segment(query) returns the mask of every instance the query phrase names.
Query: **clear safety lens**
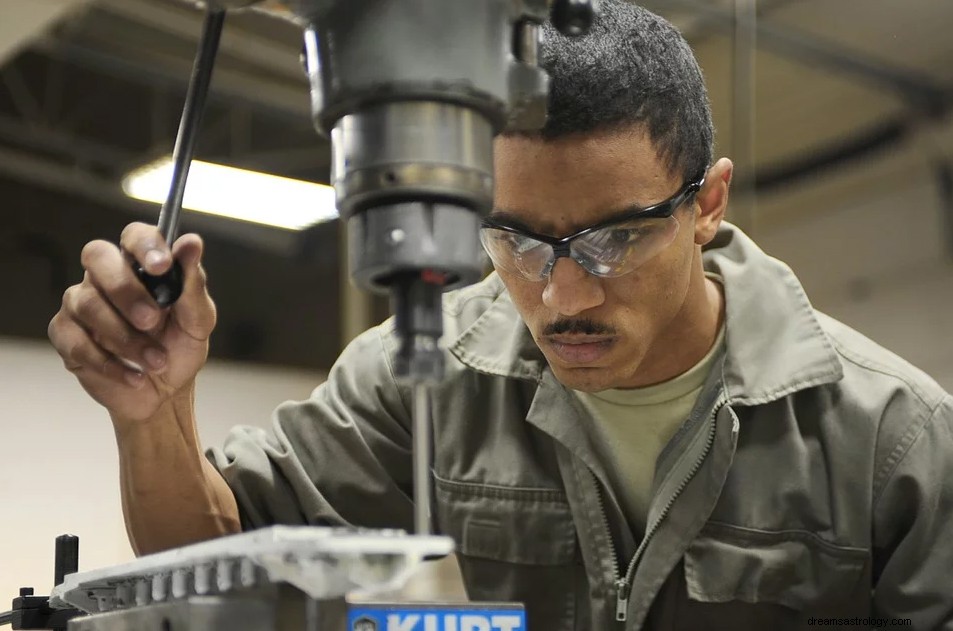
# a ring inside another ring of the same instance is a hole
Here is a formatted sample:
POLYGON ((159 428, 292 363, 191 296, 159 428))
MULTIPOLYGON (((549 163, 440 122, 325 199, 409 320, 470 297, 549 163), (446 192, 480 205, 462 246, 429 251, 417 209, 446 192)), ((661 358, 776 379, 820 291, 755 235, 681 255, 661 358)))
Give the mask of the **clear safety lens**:
POLYGON ((662 218, 639 219, 629 224, 619 224, 591 232, 571 242, 571 257, 593 275, 605 277, 614 277, 623 275, 633 271, 656 256, 674 241, 679 229, 679 223, 673 216, 662 218))
POLYGON ((481 241, 485 249, 495 266, 512 273, 517 273, 532 281, 538 281, 545 277, 554 255, 552 247, 548 244, 544 243, 532 238, 496 228, 482 228, 480 232, 481 241))
MULTIPOLYGON (((629 223, 618 224, 590 232, 571 241, 570 246, 571 257, 587 271, 600 277, 615 277, 631 272, 658 254, 675 240, 679 226, 675 217, 639 219, 629 223)), ((531 237, 496 228, 485 227, 480 230, 481 242, 496 267, 512 273, 517 273, 531 281, 540 281, 548 276, 554 264, 554 252, 552 246, 531 237)))

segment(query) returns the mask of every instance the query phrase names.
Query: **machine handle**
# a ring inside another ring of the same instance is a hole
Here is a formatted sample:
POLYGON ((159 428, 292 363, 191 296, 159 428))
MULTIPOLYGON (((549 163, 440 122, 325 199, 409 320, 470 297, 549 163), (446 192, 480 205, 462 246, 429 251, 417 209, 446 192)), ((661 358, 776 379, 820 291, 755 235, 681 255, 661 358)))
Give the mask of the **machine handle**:
MULTIPOLYGON (((191 76, 173 153, 173 173, 169 193, 159 215, 158 227, 170 248, 178 233, 178 226, 189 170, 197 142, 198 132, 213 72, 215 59, 224 25, 225 10, 210 8, 207 12, 197 54, 191 76)), ((180 297, 183 287, 183 274, 181 266, 175 261, 172 268, 163 275, 155 276, 149 274, 137 262, 132 266, 136 274, 160 307, 170 306, 180 297)))

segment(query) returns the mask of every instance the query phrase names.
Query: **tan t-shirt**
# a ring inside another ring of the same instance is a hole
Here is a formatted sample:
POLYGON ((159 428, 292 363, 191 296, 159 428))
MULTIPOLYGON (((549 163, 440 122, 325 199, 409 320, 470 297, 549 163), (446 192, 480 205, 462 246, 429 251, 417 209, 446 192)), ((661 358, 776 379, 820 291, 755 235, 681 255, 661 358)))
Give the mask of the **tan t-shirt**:
POLYGON ((592 416, 587 430, 598 454, 604 459, 609 480, 633 531, 638 534, 644 533, 646 519, 651 499, 651 491, 657 457, 686 420, 694 406, 724 341, 724 325, 713 346, 702 360, 682 375, 663 383, 643 388, 606 390, 596 393, 575 392, 592 416))

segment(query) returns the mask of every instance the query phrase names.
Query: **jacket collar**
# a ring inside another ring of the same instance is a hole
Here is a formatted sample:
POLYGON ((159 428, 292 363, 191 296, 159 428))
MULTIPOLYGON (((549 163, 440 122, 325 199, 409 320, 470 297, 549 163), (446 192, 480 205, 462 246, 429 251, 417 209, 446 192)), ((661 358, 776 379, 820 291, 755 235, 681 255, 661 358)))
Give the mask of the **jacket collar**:
MULTIPOLYGON (((801 285, 789 267, 764 253, 753 241, 732 224, 723 223, 715 238, 703 251, 705 270, 719 274, 724 281, 726 305, 726 352, 723 376, 724 386, 731 402, 743 405, 756 405, 780 398, 799 390, 841 379, 844 373, 837 355, 823 330, 801 285)), ((547 365, 496 273, 480 284, 479 293, 491 297, 493 303, 449 345, 449 351, 464 364, 477 371, 503 377, 540 380, 547 365)), ((465 289, 455 293, 464 294, 471 290, 465 289)))

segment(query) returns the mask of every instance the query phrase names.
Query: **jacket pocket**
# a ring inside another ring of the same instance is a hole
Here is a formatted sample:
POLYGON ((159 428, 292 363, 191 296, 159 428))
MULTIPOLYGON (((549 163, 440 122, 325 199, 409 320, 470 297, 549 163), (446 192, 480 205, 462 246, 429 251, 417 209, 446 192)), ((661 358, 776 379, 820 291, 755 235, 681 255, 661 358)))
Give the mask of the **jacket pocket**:
POLYGON ((447 480, 436 476, 437 515, 439 530, 455 539, 462 574, 470 599, 476 601, 518 602, 524 604, 530 629, 573 629, 577 616, 578 593, 585 594, 585 575, 581 565, 574 524, 565 495, 559 490, 504 487, 447 480))
POLYGON ((437 477, 436 484, 439 526, 444 533, 454 538, 461 554, 519 564, 555 566, 571 563, 576 559, 576 535, 568 503, 563 493, 557 490, 516 488, 451 481, 437 477))
POLYGON ((863 548, 834 545, 807 531, 764 531, 710 522, 686 550, 684 561, 687 595, 690 600, 707 603, 725 603, 735 601, 752 604, 765 603, 781 605, 797 611, 813 610, 839 602, 850 608, 857 606, 865 593, 869 599, 869 586, 865 588, 862 584, 869 552, 863 548))

